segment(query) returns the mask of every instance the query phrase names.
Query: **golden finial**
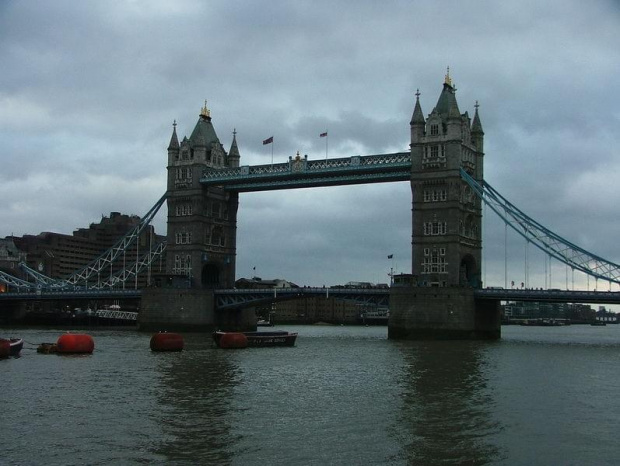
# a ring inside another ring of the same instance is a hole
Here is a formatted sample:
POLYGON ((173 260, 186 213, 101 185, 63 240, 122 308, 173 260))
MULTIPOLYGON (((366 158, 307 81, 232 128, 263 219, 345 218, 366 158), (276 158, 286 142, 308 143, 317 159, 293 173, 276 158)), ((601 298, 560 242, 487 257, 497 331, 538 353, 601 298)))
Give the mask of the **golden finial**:
POLYGON ((210 111, 207 107, 207 100, 205 100, 204 105, 204 107, 202 107, 200 115, 206 117, 210 117, 210 111))
POLYGON ((450 76, 450 70, 448 65, 447 70, 447 72, 445 76, 445 80, 444 83, 450 86, 452 86, 452 82, 450 76))

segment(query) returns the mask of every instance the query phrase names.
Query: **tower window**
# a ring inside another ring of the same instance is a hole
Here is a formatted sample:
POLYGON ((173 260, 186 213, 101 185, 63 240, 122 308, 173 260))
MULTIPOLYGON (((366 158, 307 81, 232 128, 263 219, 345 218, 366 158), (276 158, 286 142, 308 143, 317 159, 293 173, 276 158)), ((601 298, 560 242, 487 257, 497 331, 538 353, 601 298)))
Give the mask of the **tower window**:
POLYGON ((430 127, 430 135, 433 136, 437 136, 439 133, 438 129, 438 125, 436 124, 431 124, 430 127))
POLYGON ((432 221, 434 222, 424 222, 424 235, 428 236, 447 235, 447 222, 432 221))

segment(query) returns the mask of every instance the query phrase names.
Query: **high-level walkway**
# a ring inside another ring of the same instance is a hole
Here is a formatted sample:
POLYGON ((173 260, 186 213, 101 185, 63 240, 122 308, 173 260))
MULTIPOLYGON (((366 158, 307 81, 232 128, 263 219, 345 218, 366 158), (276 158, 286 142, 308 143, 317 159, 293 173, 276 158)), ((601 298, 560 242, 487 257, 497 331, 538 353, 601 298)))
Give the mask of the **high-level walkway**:
POLYGON ((238 192, 246 192, 315 187, 340 185, 363 184, 396 181, 409 181, 411 176, 411 152, 399 152, 389 154, 358 156, 330 159, 308 160, 307 156, 290 158, 288 162, 268 165, 245 166, 213 170, 205 170, 199 182, 204 186, 221 186, 228 190, 238 192))

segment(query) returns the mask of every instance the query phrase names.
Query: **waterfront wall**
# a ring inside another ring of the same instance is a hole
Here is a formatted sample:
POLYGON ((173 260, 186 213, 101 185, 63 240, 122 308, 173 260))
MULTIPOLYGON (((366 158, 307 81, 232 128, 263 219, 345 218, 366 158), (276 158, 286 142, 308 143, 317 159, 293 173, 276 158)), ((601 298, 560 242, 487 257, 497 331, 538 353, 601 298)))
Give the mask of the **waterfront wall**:
POLYGON ((393 339, 422 340, 437 339, 499 339, 501 335, 501 325, 499 301, 492 301, 475 300, 472 288, 460 287, 393 287, 390 293, 390 316, 388 326, 388 338, 393 339))

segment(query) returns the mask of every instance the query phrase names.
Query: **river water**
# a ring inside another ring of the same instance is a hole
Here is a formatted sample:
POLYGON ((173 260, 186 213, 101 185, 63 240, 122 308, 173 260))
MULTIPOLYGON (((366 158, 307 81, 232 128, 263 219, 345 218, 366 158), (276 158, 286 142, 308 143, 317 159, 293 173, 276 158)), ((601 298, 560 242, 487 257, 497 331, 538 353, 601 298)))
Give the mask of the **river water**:
POLYGON ((152 353, 149 349, 150 335, 126 330, 91 330, 96 346, 93 355, 64 356, 36 354, 36 343, 54 342, 63 331, 51 329, 1 330, 5 336, 21 336, 27 342, 19 358, 0 360, 0 464, 19 465, 145 464, 186 465, 203 464, 238 465, 616 465, 620 463, 620 326, 503 327, 503 340, 496 342, 403 342, 387 340, 387 327, 284 326, 280 328, 300 332, 294 348, 251 348, 243 350, 223 350, 214 348, 207 334, 185 334, 186 350, 180 353, 152 353))

